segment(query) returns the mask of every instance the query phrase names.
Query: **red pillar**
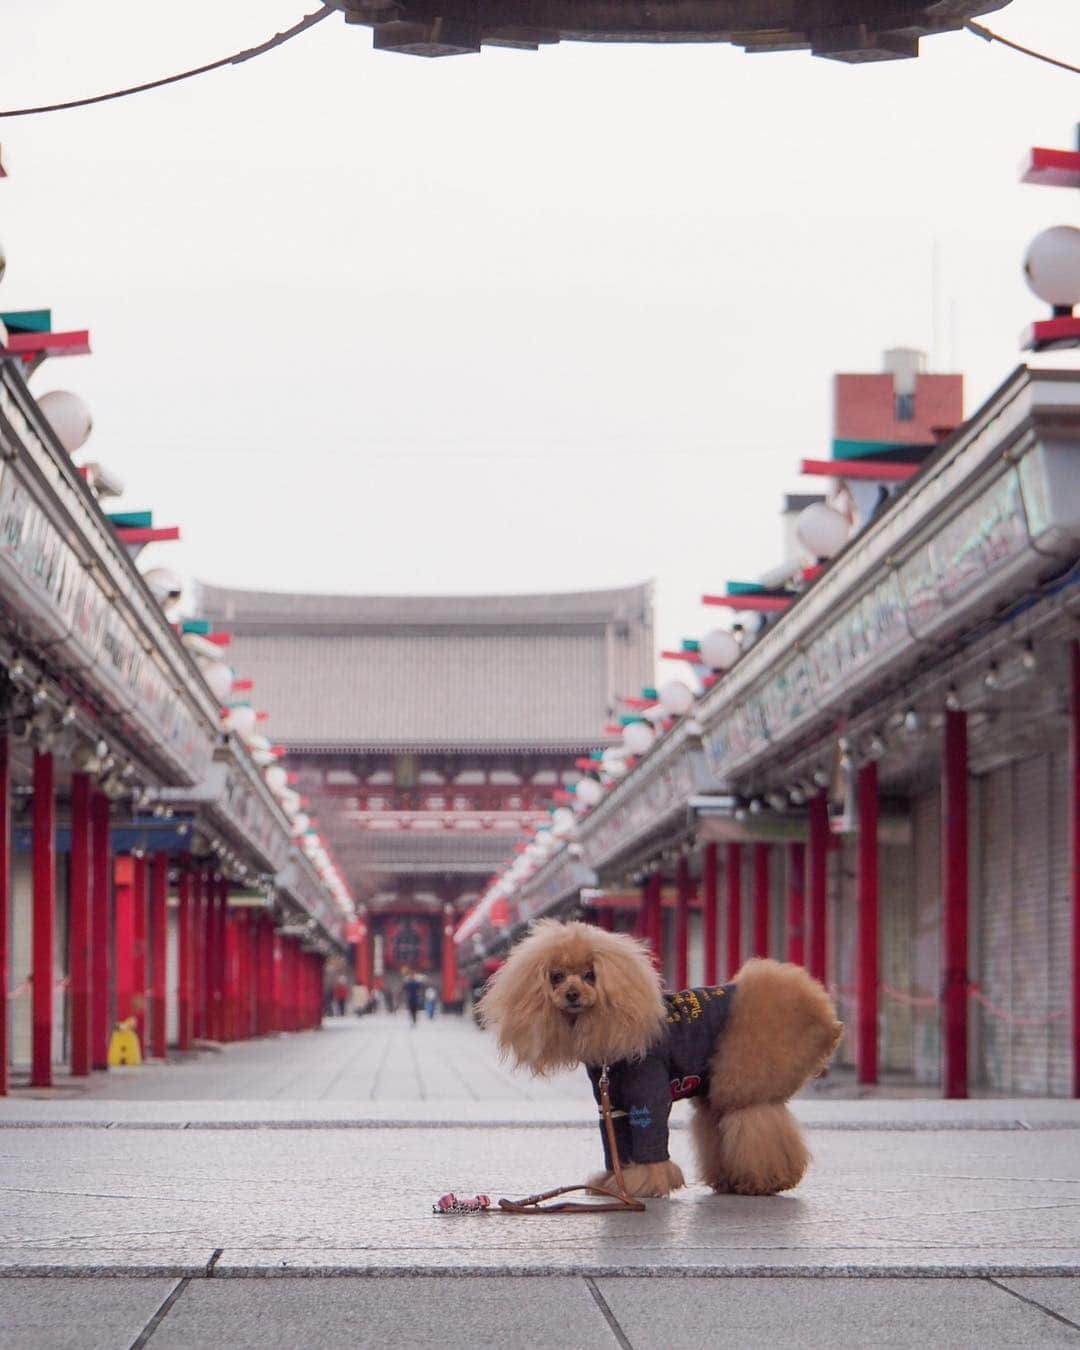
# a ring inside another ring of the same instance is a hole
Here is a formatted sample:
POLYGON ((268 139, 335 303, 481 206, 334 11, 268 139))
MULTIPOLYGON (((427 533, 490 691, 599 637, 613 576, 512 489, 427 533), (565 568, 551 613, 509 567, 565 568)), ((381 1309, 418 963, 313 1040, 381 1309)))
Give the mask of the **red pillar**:
POLYGON ((205 1015, 207 1039, 219 1042, 222 1038, 222 1030, 220 1021, 221 993, 219 985, 219 974, 221 963, 219 959, 219 946, 222 935, 219 924, 221 905, 219 878, 208 873, 206 892, 205 951, 206 1010, 205 1015))
POLYGON ((689 983, 689 916, 691 889, 691 882, 688 858, 680 855, 677 867, 676 882, 676 967, 675 978, 676 988, 680 990, 687 988, 689 983))
POLYGON ((1072 960, 1071 964, 1072 998, 1073 1095, 1080 1098, 1080 642, 1074 641, 1071 645, 1071 796, 1070 811, 1072 819, 1072 960))
POLYGON ((91 927, 92 941, 91 1002, 91 1063, 94 1070, 107 1069, 110 1028, 109 1002, 110 996, 109 982, 111 937, 110 930, 110 908, 112 869, 109 799, 102 793, 94 792, 91 799, 92 859, 92 916, 91 927))
POLYGON ((803 966, 805 959, 805 845, 800 842, 791 842, 788 847, 788 961, 803 966))
POLYGON ((73 773, 71 777, 71 845, 69 879, 69 921, 71 1020, 71 1072, 73 1076, 87 1076, 91 1068, 91 1002, 92 980, 91 963, 92 929, 91 895, 92 875, 91 780, 86 773, 73 773))
POLYGON ((266 1035, 275 1031, 274 1008, 274 936, 272 920, 269 914, 260 915, 259 934, 260 941, 258 974, 259 986, 259 1034, 266 1035))
MULTIPOLYGON (((455 914, 454 906, 447 901, 443 907, 441 999, 444 1006, 457 1001, 457 985, 458 975, 456 946, 453 939, 455 914)), ((360 928, 357 950, 359 967, 359 954, 362 947, 366 954, 367 944, 366 922, 362 917, 359 921, 360 928)), ((367 980, 361 981, 357 982, 367 984, 367 980)))
POLYGON ((810 922, 809 973, 823 984, 827 982, 827 863, 829 844, 829 829, 826 794, 822 791, 809 802, 809 844, 808 857, 810 922))
POLYGON ((732 979, 742 963, 742 847, 739 842, 728 843, 725 869, 727 921, 727 978, 732 979))
POLYGON ((150 909, 151 975, 150 998, 151 1053, 156 1057, 165 1058, 167 1050, 166 1037, 168 896, 168 854, 159 852, 154 855, 150 871, 150 909))
POLYGON ((51 753, 34 751, 33 763, 32 895, 33 899, 32 964, 32 1060, 31 1087, 52 1087, 52 1059, 55 893, 55 810, 54 763, 51 753))
POLYGON ((0 1095, 6 1095, 8 1078, 8 967, 9 963, 8 942, 11 884, 11 816, 9 738, 6 727, 0 726, 0 1095))
POLYGON ((968 1040, 968 780, 967 717, 962 710, 947 710, 945 716, 942 795, 943 997, 943 1087, 946 1098, 966 1098, 968 1094, 967 1048, 968 1040))
POLYGON ((133 1011, 136 1021, 136 1031, 143 1056, 149 1055, 148 1032, 148 912, 148 862, 145 856, 133 856, 132 862, 133 952, 133 976, 134 980, 133 1011))
POLYGON ((758 842, 753 845, 754 906, 753 911, 753 941, 752 954, 757 957, 767 957, 769 953, 769 911, 770 891, 769 844, 758 842))
POLYGON ((860 768, 858 775, 857 897, 858 921, 857 1018, 856 1039, 857 1081, 861 1084, 876 1084, 878 1077, 878 777, 876 762, 872 761, 860 768))
POLYGON ((222 921, 223 927, 223 938, 224 968, 222 972, 222 1039, 230 1041, 238 1038, 237 1026, 239 1011, 239 974, 240 958, 238 937, 239 915, 230 915, 225 899, 222 921))
POLYGON ((226 981, 228 954, 227 943, 228 915, 228 882, 226 877, 222 876, 217 880, 215 914, 215 951, 214 996, 216 1027, 216 1039, 227 1040, 226 1013, 226 981))
POLYGON ((714 986, 717 982, 718 904, 718 848, 716 843, 707 843, 703 851, 702 866, 703 941, 704 949, 704 984, 714 986))
POLYGON ((177 1047, 181 1052, 191 1049, 192 1027, 193 924, 192 919, 192 873, 182 864, 178 879, 178 901, 177 924, 178 949, 177 1038, 177 1047))
POLYGON ((134 861, 128 854, 115 859, 115 966, 116 1018, 119 1022, 134 1016, 135 986, 134 953, 134 861))
POLYGON ((192 897, 193 913, 193 983, 192 1006, 193 1039, 203 1039, 208 1037, 207 1004, 207 918, 209 879, 201 869, 194 872, 192 897))
MULTIPOLYGON (((357 938, 354 957, 354 977, 356 983, 371 990, 371 963, 370 938, 366 914, 360 913, 357 920, 357 938)), ((452 934, 454 914, 453 905, 444 905, 444 942, 446 939, 446 927, 450 925, 452 934)), ((445 952, 444 953, 443 995, 446 999, 445 952)), ((454 956, 455 968, 454 994, 450 998, 456 997, 456 952, 454 956)))
POLYGON ((649 944, 652 949, 654 966, 663 974, 664 968, 664 931, 662 901, 662 877, 658 872, 650 875, 645 884, 643 895, 645 900, 647 919, 647 935, 649 944))
POLYGON ((286 1029, 284 1014, 284 958, 283 941, 279 933, 275 930, 273 934, 273 1020, 272 1027, 275 1032, 280 1032, 286 1029))

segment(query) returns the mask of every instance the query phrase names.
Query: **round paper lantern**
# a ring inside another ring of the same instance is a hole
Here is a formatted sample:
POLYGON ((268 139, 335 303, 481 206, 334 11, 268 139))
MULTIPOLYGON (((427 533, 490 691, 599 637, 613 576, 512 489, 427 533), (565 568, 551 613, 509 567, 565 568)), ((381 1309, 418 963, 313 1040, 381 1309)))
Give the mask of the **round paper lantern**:
POLYGON ((184 584, 179 574, 169 568, 157 567, 148 570, 144 575, 144 579, 155 598, 162 607, 168 607, 180 599, 184 584))
POLYGON ((281 765, 275 764, 267 768, 264 774, 264 780, 271 791, 278 792, 287 786, 288 776, 287 772, 281 765))
POLYGON ((684 716, 694 704, 694 695, 690 688, 680 680, 671 680, 662 685, 658 690, 659 704, 668 716, 684 716))
POLYGON ((573 812, 568 808, 564 806, 556 809, 552 816, 552 832, 557 838, 562 839, 572 835, 576 828, 576 824, 573 812))
POLYGON ((849 521, 842 514, 824 503, 811 503, 800 514, 796 523, 796 537, 810 554, 817 558, 831 558, 838 554, 847 542, 850 531, 849 521))
POLYGON ((576 795, 578 801, 589 807, 596 805, 601 799, 603 795, 603 790, 599 782, 592 778, 586 777, 577 782, 576 795))
POLYGON ((623 730, 623 741, 629 753, 636 755, 644 754, 652 745, 655 733, 651 727, 645 722, 631 722, 623 730))
POLYGON ((224 720, 225 729, 244 738, 254 733, 257 723, 255 709, 249 705, 241 704, 229 709, 224 720))
POLYGON ((1030 244, 1024 263, 1024 274, 1030 288, 1038 297, 1054 307, 1070 309, 1080 302, 1080 229, 1070 226, 1057 226, 1041 232, 1030 244))
POLYGON ((74 454, 85 444, 92 430, 92 418, 88 405, 77 395, 68 391, 57 390, 44 393, 36 402, 46 418, 64 449, 70 454, 74 454))
POLYGON ((715 629, 706 634, 700 641, 700 652, 703 664, 713 670, 726 670, 735 665, 741 654, 742 649, 732 633, 725 629, 715 629))
POLYGON ((223 704, 233 689, 234 673, 232 668, 220 662, 209 663, 200 661, 200 669, 204 679, 216 699, 223 704))

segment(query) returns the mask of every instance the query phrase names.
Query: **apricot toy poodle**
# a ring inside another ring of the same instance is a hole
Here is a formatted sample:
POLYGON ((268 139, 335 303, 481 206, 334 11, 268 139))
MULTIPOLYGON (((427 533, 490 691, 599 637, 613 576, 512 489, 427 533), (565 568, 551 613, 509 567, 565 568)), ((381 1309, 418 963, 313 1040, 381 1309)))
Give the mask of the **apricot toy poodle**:
MULTIPOLYGON (((686 1183, 668 1151, 668 1119, 672 1102, 689 1096, 695 1107, 692 1131, 702 1180, 720 1194, 768 1195, 797 1186, 811 1160, 801 1131, 785 1102, 826 1065, 843 1032, 827 992, 802 967, 767 959, 750 959, 729 984, 665 994, 646 945, 635 939, 580 922, 538 921, 488 983, 479 1006, 482 1023, 495 1031, 501 1053, 538 1076, 584 1064, 598 1102, 601 1067, 608 1064, 618 1152, 627 1191, 637 1197, 666 1196, 686 1183)), ((612 1186, 612 1160, 601 1122, 606 1170, 589 1184, 612 1186)))

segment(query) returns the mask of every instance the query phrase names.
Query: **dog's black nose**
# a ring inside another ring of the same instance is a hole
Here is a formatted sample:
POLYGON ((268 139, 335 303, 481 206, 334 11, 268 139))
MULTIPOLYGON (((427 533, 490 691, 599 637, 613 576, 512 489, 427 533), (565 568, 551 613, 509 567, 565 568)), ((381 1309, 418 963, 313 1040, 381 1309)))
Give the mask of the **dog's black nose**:
POLYGON ((578 1003, 580 998, 580 992, 574 988, 566 991, 565 998, 567 1003, 572 1005, 578 1003))

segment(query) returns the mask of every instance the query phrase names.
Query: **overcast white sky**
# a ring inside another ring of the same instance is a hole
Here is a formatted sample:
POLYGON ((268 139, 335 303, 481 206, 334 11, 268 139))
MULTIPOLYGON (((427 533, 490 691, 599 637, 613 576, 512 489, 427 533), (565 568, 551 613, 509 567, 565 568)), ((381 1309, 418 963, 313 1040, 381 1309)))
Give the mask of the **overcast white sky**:
MULTIPOLYGON (((127 507, 153 507, 158 524, 180 523, 185 542, 157 549, 157 560, 215 582, 270 588, 367 592, 561 590, 657 579, 662 645, 714 626, 698 595, 778 561, 780 494, 819 486, 795 473, 799 456, 827 454, 833 372, 876 369, 887 345, 931 348, 934 369, 963 369, 972 411, 1019 362, 1018 332, 1044 311, 1019 274, 1026 243, 1042 227, 1080 221, 1078 194, 1018 185, 1018 164, 1030 145, 1073 146, 1080 80, 964 34, 925 40, 920 60, 854 68, 795 54, 750 57, 728 47, 577 46, 430 61, 371 51, 370 31, 333 18, 269 56, 170 89, 83 111, 0 122, 11 178, 0 182, 0 237, 9 256, 0 309, 52 306, 57 326, 91 328, 95 356, 45 364, 33 388, 74 388, 92 404, 96 428, 88 450, 128 483, 127 507), (935 245, 939 279, 936 334, 932 299, 935 245)), ((7 107, 80 95, 155 77, 252 45, 301 16, 302 0, 5 0, 0 21, 0 103, 7 107)), ((1012 38, 1080 63, 1075 0, 1017 0, 986 22, 1012 38)))

